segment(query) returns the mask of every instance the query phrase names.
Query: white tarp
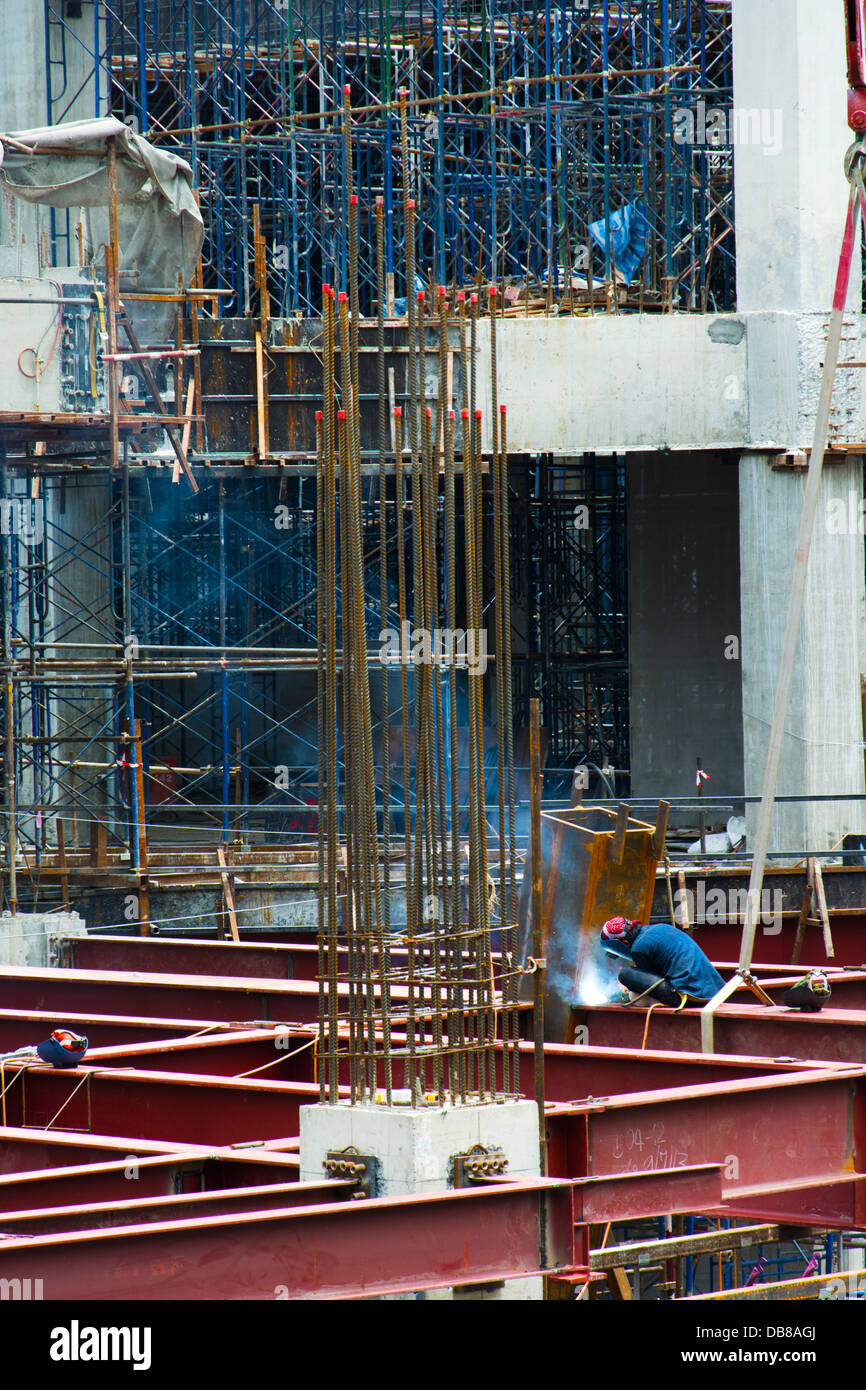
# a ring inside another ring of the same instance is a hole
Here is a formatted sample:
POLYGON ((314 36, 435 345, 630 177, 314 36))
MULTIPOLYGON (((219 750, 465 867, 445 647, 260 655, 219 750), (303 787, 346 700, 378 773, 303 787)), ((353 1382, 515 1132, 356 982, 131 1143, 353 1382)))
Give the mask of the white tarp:
MULTIPOLYGON (((179 273, 187 287, 198 262, 203 239, 203 222, 194 196, 192 170, 184 159, 156 147, 115 118, 107 117, 0 135, 0 183, 24 201, 67 209, 83 209, 95 262, 104 265, 104 246, 108 239, 108 207, 107 140, 115 137, 121 289, 144 291, 176 289, 179 273)), ((135 304, 135 316, 149 341, 156 341, 158 327, 168 327, 174 319, 171 307, 152 306, 156 313, 141 314, 147 306, 135 304)))

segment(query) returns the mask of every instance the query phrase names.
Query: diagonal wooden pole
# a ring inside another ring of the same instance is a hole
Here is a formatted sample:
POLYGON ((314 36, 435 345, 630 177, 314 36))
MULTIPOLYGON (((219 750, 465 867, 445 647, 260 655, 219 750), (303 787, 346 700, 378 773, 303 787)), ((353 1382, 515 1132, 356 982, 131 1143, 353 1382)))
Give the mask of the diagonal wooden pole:
POLYGON ((714 1051, 714 1016, 717 1009, 744 980, 751 986, 753 982, 750 970, 760 906, 760 901, 798 641, 803 612, 809 558, 814 531, 825 450, 827 445, 831 404, 861 204, 866 201, 860 164, 863 147, 859 139, 849 152, 846 162, 851 188, 831 314, 812 446, 809 462, 794 565, 755 840, 738 971, 702 1009, 701 1030, 702 1052, 714 1051))

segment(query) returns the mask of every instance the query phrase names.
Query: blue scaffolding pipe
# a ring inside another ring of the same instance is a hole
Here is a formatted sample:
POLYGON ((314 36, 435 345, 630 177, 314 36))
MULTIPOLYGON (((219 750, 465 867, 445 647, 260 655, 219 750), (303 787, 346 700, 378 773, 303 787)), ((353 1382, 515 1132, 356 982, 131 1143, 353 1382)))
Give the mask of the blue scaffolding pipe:
MULTIPOLYGON (((417 210, 418 266, 440 283, 470 286, 479 274, 525 276, 559 290, 564 248, 586 245, 588 224, 609 220, 625 203, 645 202, 650 214, 650 245, 639 283, 660 300, 671 280, 674 307, 735 308, 734 237, 717 238, 733 223, 733 162, 675 143, 674 111, 702 99, 727 110, 733 102, 730 11, 704 0, 594 0, 590 7, 577 0, 489 0, 479 16, 448 0, 436 0, 418 13, 377 0, 347 10, 341 0, 309 6, 301 0, 233 0, 198 5, 182 0, 95 0, 91 59, 95 89, 120 118, 133 117, 153 138, 190 159, 200 188, 206 225, 205 282, 235 292, 221 307, 228 315, 249 309, 253 252, 250 207, 257 203, 270 255, 268 270, 272 301, 286 312, 319 313, 323 280, 345 285, 348 247, 341 121, 343 84, 352 88, 352 152, 365 201, 382 194, 385 210, 387 271, 398 298, 406 295, 401 261, 403 177, 393 102, 397 85, 408 87, 409 164, 417 210)), ((87 42, 58 4, 45 0, 49 118, 62 119, 70 108, 67 49, 87 42)), ((374 312, 375 264, 371 225, 361 209, 360 284, 362 313, 374 312)), ((610 270, 610 230, 605 251, 592 271, 597 282, 610 270)))

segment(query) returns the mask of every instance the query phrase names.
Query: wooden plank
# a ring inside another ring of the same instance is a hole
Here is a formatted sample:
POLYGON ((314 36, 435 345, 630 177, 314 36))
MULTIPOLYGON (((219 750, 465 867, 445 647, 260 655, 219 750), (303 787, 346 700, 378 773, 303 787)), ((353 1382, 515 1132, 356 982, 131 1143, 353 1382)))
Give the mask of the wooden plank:
POLYGON ((827 958, 831 960, 835 957, 835 952, 828 912, 823 879, 822 868, 819 860, 815 859, 813 877, 827 958))
POLYGON ((58 854, 61 871, 60 879, 63 904, 66 911, 70 911, 69 882, 65 844, 65 838, 63 821, 61 817, 56 817, 55 822, 58 844, 58 854))
POLYGON ((267 281, 266 241, 261 231, 259 204, 254 204, 253 211, 254 279, 259 294, 260 330, 263 339, 267 340, 270 308, 267 281))
POLYGON ((620 1268, 606 1269, 606 1281, 614 1299, 618 1301, 633 1301, 633 1296, 632 1290, 625 1272, 620 1268))
MULTIPOLYGON (((186 404, 181 444, 184 452, 188 452, 193 416, 193 411, 196 388, 196 380, 194 375, 188 382, 186 404)), ((173 468, 172 482, 176 484, 179 480, 179 464, 176 458, 173 468)))
POLYGON ((577 809, 582 805, 584 789, 585 789, 585 769, 579 765, 575 770, 573 777, 569 805, 570 809, 577 809))
POLYGON ((615 825, 608 847, 608 857, 611 862, 618 864, 622 863, 625 849, 625 841, 629 815, 629 806, 625 803, 619 803, 615 825))
POLYGON ((590 1269, 595 1270, 622 1269, 636 1265, 644 1266, 651 1260, 656 1261, 740 1249, 765 1242, 777 1241, 779 1237, 778 1224, 761 1224, 658 1239, 605 1247, 590 1251, 590 1269))
POLYGON ((228 914, 231 935, 234 942, 239 942, 239 937, 231 876, 227 866, 223 849, 221 845, 216 848, 222 882, 224 900, 228 914))
POLYGON ((255 338, 256 393, 257 415, 257 447, 260 458, 267 458, 269 454, 267 408, 264 356, 263 344, 261 334, 257 332, 255 338))
POLYGON ((677 874, 678 892, 681 919, 678 925, 687 931, 690 931, 692 925, 690 921, 688 909, 688 893, 686 885, 686 879, 684 870, 680 869, 677 874))
POLYGON ((90 827, 90 865, 102 869, 107 866, 107 827, 104 821, 92 820, 90 827))
POLYGON ((798 964, 805 935, 806 925, 809 919, 811 910, 814 860, 810 857, 807 861, 807 872, 803 898, 799 916, 791 960, 792 965, 798 964))
MULTIPOLYGON (((175 398, 179 408, 184 398, 184 348, 183 325, 183 303, 179 302, 176 309, 176 348, 178 355, 173 363, 175 398)), ((178 273, 177 280, 177 289, 179 294, 183 294, 183 279, 182 274, 178 273)), ((186 452, 186 445, 183 451, 186 452)))
POLYGON ((831 1299, 846 1300, 853 1286, 864 1288, 862 1274, 841 1273, 837 1272, 803 1278, 770 1283, 761 1283, 699 1295, 692 1295, 684 1301, 749 1301, 762 1302, 777 1301, 814 1300, 820 1297, 823 1289, 831 1299))
POLYGON ((657 859, 663 857, 670 806, 667 801, 658 801, 656 824, 653 840, 653 849, 657 859))
MULTIPOLYGON (((322 349, 305 344, 274 344, 268 348, 269 354, 303 354, 318 357, 322 349)), ((251 353, 255 351, 254 344, 240 344, 225 340, 210 338, 201 345, 204 351, 213 348, 226 348, 233 354, 251 353)), ((410 352, 407 346, 386 346, 386 356, 397 355, 406 355, 410 352)), ((366 355, 378 354, 378 346, 362 345, 357 348, 358 355, 366 355)), ((439 350, 438 345, 425 345, 423 349, 424 353, 438 356, 439 350)), ((339 343, 335 343, 334 352, 338 356, 341 351, 339 343)), ((417 354, 422 351, 420 344, 416 350, 417 354)))
MULTIPOLYGON (((216 289, 194 287, 182 293, 162 293, 124 292, 124 299, 133 302, 171 303, 179 301, 217 301, 220 296, 230 296, 235 294, 236 290, 228 288, 216 289)), ((196 192, 196 201, 198 197, 196 192)))

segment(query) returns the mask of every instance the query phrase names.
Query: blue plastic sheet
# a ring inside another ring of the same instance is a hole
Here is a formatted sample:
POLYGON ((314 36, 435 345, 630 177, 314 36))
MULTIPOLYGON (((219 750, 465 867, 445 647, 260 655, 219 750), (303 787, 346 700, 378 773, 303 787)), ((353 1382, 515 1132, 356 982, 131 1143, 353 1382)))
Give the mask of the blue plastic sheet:
MULTIPOLYGON (((407 298, 401 297, 394 300, 394 312, 397 317, 401 317, 407 314, 408 310, 407 298)), ((415 278, 415 292, 425 290, 426 286, 424 281, 420 275, 416 273, 415 278)))
MULTIPOLYGON (((610 218, 610 245, 612 257, 616 270, 627 284, 631 284, 646 254, 649 236, 649 220, 646 206, 641 203, 630 203, 617 210, 610 218)), ((588 230, 593 241, 602 251, 606 253, 606 218, 589 224, 588 230)), ((608 264, 605 274, 610 277, 613 268, 608 264)))

